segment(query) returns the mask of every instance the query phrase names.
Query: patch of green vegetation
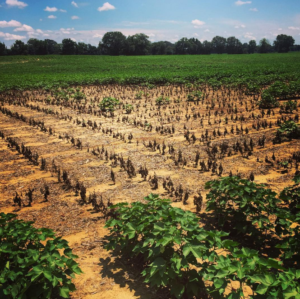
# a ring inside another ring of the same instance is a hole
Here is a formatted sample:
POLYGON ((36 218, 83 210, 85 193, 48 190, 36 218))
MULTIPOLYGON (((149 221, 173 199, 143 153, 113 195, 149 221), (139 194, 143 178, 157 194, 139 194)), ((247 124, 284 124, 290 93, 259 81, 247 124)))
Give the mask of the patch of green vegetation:
POLYGON ((16 219, 17 215, 0 213, 0 298, 6 299, 19 298, 17 299, 36 298, 48 298, 59 295, 64 298, 69 298, 69 293, 75 290, 75 287, 71 280, 77 274, 83 273, 74 259, 78 257, 72 253, 67 241, 55 236, 55 234, 52 230, 43 228, 38 230, 32 226, 32 222, 26 222, 16 219))
POLYGON ((289 86, 290 90, 294 88, 298 89, 300 69, 300 53, 295 52, 286 54, 222 55, 188 55, 154 56, 117 57, 103 56, 58 56, 54 55, 42 56, 8 56, 0 57, 0 91, 11 89, 45 88, 49 90, 53 87, 65 87, 69 85, 104 84, 143 84, 150 87, 154 84, 178 83, 183 84, 198 82, 217 87, 221 85, 234 86, 239 86, 247 89, 249 85, 252 92, 257 92, 260 88, 277 81, 286 82, 292 82, 289 86))

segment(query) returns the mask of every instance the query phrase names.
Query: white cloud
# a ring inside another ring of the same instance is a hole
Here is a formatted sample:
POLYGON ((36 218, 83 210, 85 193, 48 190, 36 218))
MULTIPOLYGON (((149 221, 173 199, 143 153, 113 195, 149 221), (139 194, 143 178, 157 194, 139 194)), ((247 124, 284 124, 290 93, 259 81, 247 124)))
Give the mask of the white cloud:
POLYGON ((209 31, 211 30, 207 29, 203 32, 211 32, 209 31))
POLYGON ((60 28, 60 32, 64 34, 71 34, 71 30, 72 31, 75 29, 73 28, 65 28, 67 29, 63 28, 60 28))
POLYGON ((6 40, 17 40, 24 39, 27 37, 25 36, 15 35, 13 34, 0 32, 0 37, 3 37, 5 41, 6 40))
POLYGON ((297 27, 291 26, 289 27, 288 28, 288 29, 293 30, 300 30, 300 27, 297 27))
POLYGON ((48 18, 51 19, 56 19, 57 17, 53 15, 49 15, 48 18))
POLYGON ((74 7, 78 8, 78 4, 74 1, 71 2, 71 3, 74 7))
POLYGON ((258 12, 258 9, 256 8, 250 8, 250 11, 257 12, 258 12))
POLYGON ((41 22, 43 19, 40 19, 41 22))
POLYGON ((22 26, 15 29, 13 30, 16 32, 22 31, 27 32, 32 32, 35 30, 30 26, 25 24, 23 25, 22 26))
POLYGON ((237 25, 233 28, 239 29, 240 28, 245 28, 247 27, 243 24, 239 24, 241 25, 237 25))
POLYGON ((36 32, 40 34, 43 34, 43 31, 41 29, 37 29, 36 32))
POLYGON ((77 16, 72 16, 71 19, 74 20, 79 19, 79 17, 77 16))
POLYGON ((56 12, 58 9, 56 7, 52 7, 52 8, 47 6, 44 10, 44 11, 51 12, 56 12))
POLYGON ((247 4, 251 4, 253 2, 251 1, 243 1, 239 0, 234 3, 238 6, 239 6, 247 4))
POLYGON ((282 28, 278 28, 278 31, 282 31, 282 28))
POLYGON ((204 25, 206 23, 197 19, 194 20, 193 19, 191 23, 194 25, 195 28, 197 28, 204 25))
POLYGON ((14 20, 12 20, 8 22, 6 21, 0 21, 0 28, 9 27, 19 27, 23 25, 19 22, 14 20))
POLYGON ((65 13, 68 11, 61 9, 58 11, 65 13))
POLYGON ((256 39, 253 35, 252 33, 248 32, 244 35, 244 38, 251 40, 256 40, 256 39))
POLYGON ((96 34, 92 36, 94 37, 92 38, 102 38, 104 36, 100 34, 96 34))
POLYGON ((78 41, 74 38, 71 38, 72 41, 76 42, 78 41))
POLYGON ((99 11, 101 12, 102 11, 114 10, 116 8, 108 2, 105 2, 102 7, 99 7, 98 10, 99 11))
POLYGON ((15 0, 6 0, 6 4, 10 6, 17 6, 19 8, 23 8, 29 5, 21 1, 15 0))

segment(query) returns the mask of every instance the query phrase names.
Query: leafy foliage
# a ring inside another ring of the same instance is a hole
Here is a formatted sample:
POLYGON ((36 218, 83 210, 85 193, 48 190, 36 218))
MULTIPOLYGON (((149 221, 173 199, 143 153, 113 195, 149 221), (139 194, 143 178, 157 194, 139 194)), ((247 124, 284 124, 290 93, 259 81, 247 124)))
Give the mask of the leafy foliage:
POLYGON ((64 55, 38 56, 26 56, 26 63, 22 63, 25 56, 11 56, 1 57, 0 81, 0 91, 15 89, 32 89, 60 87, 64 84, 69 86, 99 84, 140 84, 152 89, 153 84, 164 84, 168 83, 181 84, 200 82, 207 84, 241 88, 247 90, 249 85, 257 85, 260 89, 270 85, 274 82, 288 82, 289 96, 299 95, 300 91, 299 76, 299 52, 288 53, 289 54, 243 55, 201 56, 197 55, 183 56, 178 55, 158 56, 129 57, 91 56, 68 56, 64 55))
POLYGON ((131 204, 121 203, 110 207, 115 210, 116 219, 107 220, 106 227, 110 228, 111 234, 108 238, 108 243, 104 246, 108 250, 119 250, 124 256, 135 260, 135 264, 140 268, 146 282, 158 287, 169 287, 171 293, 177 298, 190 298, 194 295, 205 299, 209 293, 214 298, 240 298, 244 296, 242 285, 249 285, 255 292, 252 298, 291 298, 298 299, 300 292, 299 280, 300 276, 300 271, 292 268, 288 269, 283 267, 281 262, 273 259, 261 257, 257 251, 246 248, 240 248, 240 244, 224 238, 229 235, 221 231, 208 231, 199 226, 197 216, 191 212, 172 207, 169 199, 161 199, 156 195, 152 194, 145 198, 146 203, 136 202, 131 204), (240 288, 231 290, 229 294, 224 291, 233 281, 239 281, 240 288), (226 252, 225 256, 219 252, 226 252))
POLYGON ((69 298, 69 293, 75 290, 75 286, 71 281, 75 274, 83 273, 74 260, 77 256, 73 254, 71 249, 68 245, 67 241, 55 236, 54 231, 47 229, 37 229, 32 226, 32 222, 26 222, 15 219, 17 215, 0 213, 0 297, 4 299, 15 298, 21 299, 32 298, 50 298, 52 294, 58 294, 64 298, 69 298))
POLYGON ((262 93, 261 100, 258 102, 259 108, 263 109, 267 109, 274 108, 279 106, 279 103, 275 98, 269 91, 266 90, 262 93))
POLYGON ((281 136, 282 137, 286 137, 290 139, 295 139, 300 138, 300 127, 293 121, 287 121, 282 124, 281 124, 279 129, 277 131, 277 135, 281 136))
POLYGON ((115 110, 116 106, 120 104, 119 100, 115 98, 111 97, 105 97, 107 98, 103 98, 103 99, 99 104, 99 108, 103 111, 108 111, 113 112, 115 110))
POLYGON ((165 105, 170 103, 170 99, 167 97, 161 96, 156 99, 156 104, 159 105, 165 105))
POLYGON ((134 107, 133 109, 133 105, 129 104, 125 104, 127 105, 123 105, 123 109, 125 109, 126 113, 129 114, 133 111, 134 107))
POLYGON ((276 210, 279 201, 276 197, 276 193, 268 189, 266 189, 264 185, 257 185, 256 183, 233 176, 231 177, 225 177, 212 181, 206 183, 205 188, 210 190, 207 196, 207 211, 213 211, 217 214, 219 227, 223 229, 225 225, 231 224, 232 228, 243 234, 247 233, 259 236, 266 230, 272 229, 273 225, 270 221, 268 216, 276 210))
POLYGON ((187 100, 188 101, 192 101, 190 102, 197 101, 198 101, 204 98, 204 94, 200 91, 195 91, 193 92, 189 94, 188 93, 187 100))

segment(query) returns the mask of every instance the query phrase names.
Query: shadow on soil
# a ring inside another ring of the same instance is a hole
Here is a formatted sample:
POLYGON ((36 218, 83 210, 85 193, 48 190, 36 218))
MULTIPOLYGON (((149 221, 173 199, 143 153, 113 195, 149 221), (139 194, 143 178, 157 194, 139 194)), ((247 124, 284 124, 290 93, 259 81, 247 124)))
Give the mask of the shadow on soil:
POLYGON ((102 268, 100 273, 103 278, 106 277, 111 279, 122 288, 129 287, 130 291, 134 292, 134 296, 140 299, 166 299, 171 297, 168 290, 155 289, 151 287, 143 282, 143 278, 140 274, 140 272, 135 262, 136 261, 129 260, 123 257, 118 256, 114 256, 114 260, 109 257, 104 259, 102 258, 100 259, 99 264, 102 268))

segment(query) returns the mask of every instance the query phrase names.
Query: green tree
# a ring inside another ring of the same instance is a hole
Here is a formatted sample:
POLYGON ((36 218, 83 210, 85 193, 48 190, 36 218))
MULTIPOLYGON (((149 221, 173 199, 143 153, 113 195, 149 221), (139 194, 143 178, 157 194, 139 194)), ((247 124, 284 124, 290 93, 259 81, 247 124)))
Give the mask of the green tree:
POLYGON ((190 44, 189 39, 188 39, 184 37, 185 38, 182 38, 178 41, 175 43, 175 54, 181 54, 179 55, 188 54, 189 48, 190 48, 190 44))
POLYGON ((65 55, 75 55, 77 50, 77 46, 76 42, 72 41, 74 40, 68 39, 63 39, 62 42, 62 54, 65 55))
POLYGON ((202 45, 200 41, 198 39, 194 38, 190 38, 189 41, 189 47, 188 54, 201 54, 202 50, 202 45))
POLYGON ((36 39, 35 38, 31 38, 27 41, 28 53, 30 55, 46 55, 47 53, 47 44, 45 41, 36 39))
POLYGON ((211 54, 212 50, 212 43, 206 40, 204 42, 203 40, 202 47, 202 53, 205 54, 211 54))
POLYGON ((82 42, 79 42, 77 45, 77 50, 76 54, 81 55, 87 55, 88 53, 88 45, 82 42))
POLYGON ((212 49, 214 53, 220 54, 225 53, 226 47, 226 38, 218 36, 217 36, 213 38, 211 44, 212 42, 212 49))
POLYGON ((47 54, 61 54, 62 47, 55 41, 54 40, 46 39, 45 40, 47 50, 47 54))
POLYGON ((98 53, 98 51, 97 47, 93 46, 90 44, 88 44, 87 47, 87 54, 90 55, 97 55, 98 53))
POLYGON ((20 40, 16 40, 12 46, 11 47, 11 54, 14 55, 26 55, 28 54, 27 45, 23 42, 20 40))
POLYGON ((260 54, 261 53, 267 53, 271 51, 271 45, 269 41, 265 38, 261 39, 263 40, 260 40, 258 48, 260 54))
POLYGON ((257 46, 257 45, 255 40, 250 40, 249 42, 248 49, 248 53, 251 54, 255 53, 257 46))
POLYGON ((274 44, 275 50, 279 52, 280 53, 285 53, 289 52, 290 48, 294 45, 295 41, 293 37, 292 36, 284 35, 286 34, 282 34, 277 36, 275 42, 274 40, 274 44))
POLYGON ((5 44, 0 42, 0 56, 4 56, 7 55, 7 49, 5 44))
POLYGON ((149 36, 146 35, 142 33, 140 33, 132 36, 128 36, 127 40, 126 41, 126 45, 125 54, 130 55, 145 55, 149 53, 151 43, 149 40, 149 36))
POLYGON ((151 44, 151 49, 150 51, 152 55, 165 55, 166 53, 166 44, 162 41, 158 42, 155 42, 151 44))
POLYGON ((126 37, 120 32, 108 32, 103 36, 101 46, 101 50, 104 54, 116 56, 123 54, 125 45, 126 43, 126 37))
POLYGON ((150 51, 152 55, 172 55, 174 52, 174 44, 168 41, 158 41, 160 42, 156 42, 152 43, 150 47, 151 49, 150 51))
POLYGON ((242 54, 243 52, 243 47, 242 43, 238 39, 233 36, 228 38, 227 37, 226 46, 226 50, 228 54, 242 54))

